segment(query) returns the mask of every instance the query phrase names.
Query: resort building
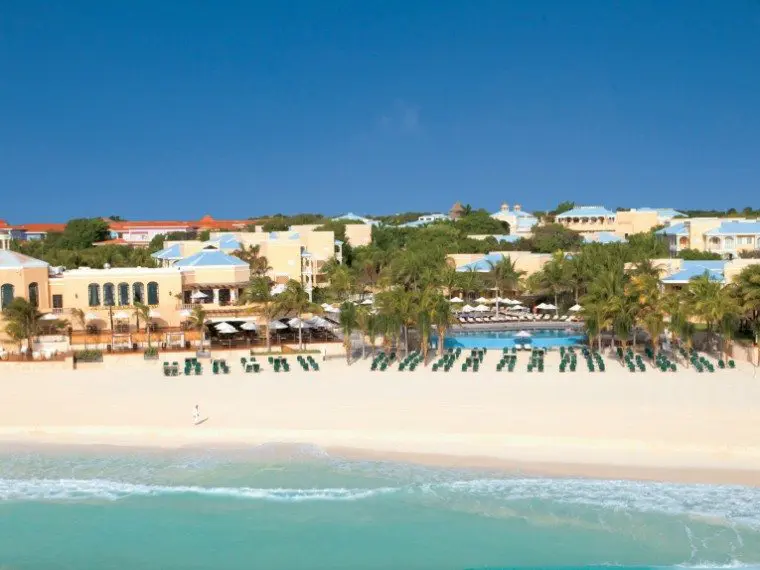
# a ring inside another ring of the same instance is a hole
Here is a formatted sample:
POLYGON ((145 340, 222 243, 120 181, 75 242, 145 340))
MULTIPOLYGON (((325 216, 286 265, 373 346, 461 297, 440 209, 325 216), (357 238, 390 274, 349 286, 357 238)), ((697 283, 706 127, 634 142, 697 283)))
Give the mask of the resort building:
POLYGON ((676 255, 684 249, 692 249, 720 254, 727 259, 738 257, 742 252, 760 250, 760 220, 732 219, 712 217, 708 218, 691 218, 680 221, 676 220, 671 224, 656 232, 667 240, 671 254, 676 255))
POLYGON ((153 238, 159 235, 165 235, 172 232, 194 232, 211 231, 215 232, 224 231, 243 230, 255 222, 251 220, 217 220, 206 214, 198 221, 114 221, 108 220, 112 239, 95 245, 105 245, 109 244, 128 245, 135 247, 147 247, 153 238))
POLYGON ((396 226, 402 228, 414 228, 423 227, 432 223, 440 221, 445 221, 450 219, 448 215, 440 213, 431 213, 419 216, 417 220, 412 221, 396 226))
POLYGON ((726 284, 730 283, 748 266, 760 263, 758 259, 704 260, 683 260, 679 258, 653 260, 654 266, 660 268, 661 274, 661 282, 664 287, 671 289, 680 289, 695 278, 707 274, 711 280, 726 284))
MULTIPOLYGON (((14 252, 3 250, 0 254, 0 305, 5 306, 16 297, 21 297, 38 306, 40 311, 51 315, 51 320, 59 319, 68 321, 74 343, 108 344, 115 348, 121 346, 130 347, 144 331, 146 323, 138 324, 139 318, 134 308, 138 302, 150 306, 150 326, 156 342, 184 344, 187 339, 183 330, 193 306, 201 304, 212 318, 239 315, 242 309, 236 305, 240 291, 249 282, 250 274, 248 263, 217 250, 199 252, 175 263, 172 267, 150 268, 82 268, 55 272, 45 262, 14 252), (84 312, 84 323, 79 322, 74 313, 76 308, 84 312)), ((4 328, 0 322, 0 337, 7 343, 4 328)))
POLYGON ((332 218, 332 221, 341 222, 358 222, 362 224, 370 225, 370 226, 379 224, 379 221, 375 220, 349 212, 348 213, 332 218))
POLYGON ((516 270, 525 272, 525 276, 529 276, 541 270, 546 263, 551 260, 552 254, 533 253, 528 251, 508 251, 506 252, 492 252, 485 255, 481 254, 448 254, 447 259, 448 263, 454 267, 459 272, 467 272, 472 271, 482 273, 486 273, 491 271, 491 266, 507 256, 514 262, 516 270))
POLYGON ((498 212, 491 214, 491 218, 508 223, 510 228, 510 234, 521 237, 530 237, 533 227, 539 223, 539 219, 533 215, 522 210, 521 206, 517 203, 511 210, 507 203, 503 203, 498 212))
POLYGON ((683 215, 675 210, 667 208, 640 208, 613 212, 601 206, 579 206, 556 216, 555 221, 572 230, 585 235, 603 232, 616 235, 621 238, 626 238, 630 235, 649 231, 653 228, 668 223, 675 218, 683 215))
POLYGON ((458 200, 452 207, 449 212, 449 218, 452 220, 456 220, 460 218, 464 215, 466 211, 465 207, 458 200))

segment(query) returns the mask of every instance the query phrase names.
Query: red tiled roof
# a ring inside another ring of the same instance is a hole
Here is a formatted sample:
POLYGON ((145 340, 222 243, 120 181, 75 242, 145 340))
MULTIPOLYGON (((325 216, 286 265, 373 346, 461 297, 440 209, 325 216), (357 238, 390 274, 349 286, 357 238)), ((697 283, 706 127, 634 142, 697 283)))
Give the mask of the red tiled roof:
POLYGON ((61 232, 65 229, 66 224, 62 223, 32 223, 30 224, 22 224, 14 226, 16 229, 20 229, 25 230, 28 232, 36 233, 39 232, 52 232, 56 233, 61 232))
POLYGON ((117 239, 112 239, 93 243, 94 246, 117 245, 128 245, 128 242, 122 238, 115 238, 117 239))
POLYGON ((0 219, 0 228, 8 228, 10 227, 5 220, 0 219))

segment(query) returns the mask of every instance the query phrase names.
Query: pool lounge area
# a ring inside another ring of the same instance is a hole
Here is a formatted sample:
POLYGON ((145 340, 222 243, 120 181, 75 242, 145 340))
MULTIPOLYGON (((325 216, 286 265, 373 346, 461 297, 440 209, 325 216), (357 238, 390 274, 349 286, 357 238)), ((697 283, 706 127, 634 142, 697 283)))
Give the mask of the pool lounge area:
MULTIPOLYGON (((561 327, 563 328, 545 328, 529 330, 491 330, 469 331, 454 330, 444 339, 444 348, 483 348, 494 349, 511 348, 520 345, 541 348, 577 346, 586 343, 586 336, 583 331, 576 328, 561 327)), ((434 338, 433 343, 437 346, 438 339, 434 338)))

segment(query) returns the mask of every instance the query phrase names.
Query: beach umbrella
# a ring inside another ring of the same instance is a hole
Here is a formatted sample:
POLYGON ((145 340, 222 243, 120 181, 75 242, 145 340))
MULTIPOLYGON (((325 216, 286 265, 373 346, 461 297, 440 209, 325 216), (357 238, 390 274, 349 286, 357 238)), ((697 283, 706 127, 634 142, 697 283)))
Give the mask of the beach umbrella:
POLYGON ((489 311, 489 307, 485 306, 487 305, 479 304, 473 309, 476 311, 481 312, 485 312, 489 311))
POLYGON ((466 304, 461 308, 461 312, 470 312, 474 311, 474 307, 468 304, 466 304))
POLYGON ((576 304, 569 308, 569 311, 573 312, 577 312, 583 309, 582 308, 579 304, 578 304, 576 304))
POLYGON ((248 331, 255 331, 257 328, 256 324, 252 322, 245 322, 241 325, 241 329, 248 331))
POLYGON ((530 333, 524 330, 517 332, 515 336, 519 338, 528 338, 532 336, 530 333))
POLYGON ((51 313, 50 313, 43 315, 40 319, 40 320, 49 321, 58 320, 57 316, 51 313))
POLYGON ((544 303, 540 303, 540 304, 535 306, 535 309, 541 310, 545 310, 547 307, 548 306, 544 303))
POLYGON ((326 310, 324 311, 331 313, 339 313, 340 311, 340 309, 335 307, 331 305, 329 305, 323 309, 326 310))
POLYGON ((185 309, 181 311, 180 312, 180 316, 184 319, 189 318, 192 314, 191 310, 185 309))
POLYGON ((545 310, 552 310, 556 311, 557 309, 558 308, 554 305, 550 303, 546 303, 544 307, 545 310))
POLYGON ((289 320, 288 322, 288 326, 295 329, 299 328, 311 328, 311 325, 305 321, 297 317, 289 320))
POLYGON ((153 309, 151 309, 148 316, 152 319, 160 318, 160 314, 157 310, 153 309))
POLYGON ((127 320, 130 318, 128 314, 127 313, 123 311, 119 311, 112 316, 116 320, 127 320))
POLYGON ((325 319, 319 316, 315 316, 305 321, 309 324, 316 327, 327 327, 331 326, 331 323, 325 319))
POLYGON ((480 304, 488 303, 490 301, 482 296, 478 298, 474 301, 480 304))
POLYGON ((272 330, 283 330, 288 328, 288 326, 283 323, 279 321, 271 321, 269 324, 269 329, 272 330))
POLYGON ((85 316, 85 320, 88 321, 94 320, 98 319, 98 316, 91 312, 87 312, 85 316))
POLYGON ((205 299, 209 296, 199 290, 196 290, 192 292, 191 296, 190 296, 192 300, 200 300, 205 299))
POLYGON ((459 297, 454 297, 449 300, 451 304, 452 303, 463 303, 464 301, 459 297))
POLYGON ((215 325, 214 327, 217 332, 224 334, 231 334, 237 332, 237 328, 227 322, 223 322, 215 325))

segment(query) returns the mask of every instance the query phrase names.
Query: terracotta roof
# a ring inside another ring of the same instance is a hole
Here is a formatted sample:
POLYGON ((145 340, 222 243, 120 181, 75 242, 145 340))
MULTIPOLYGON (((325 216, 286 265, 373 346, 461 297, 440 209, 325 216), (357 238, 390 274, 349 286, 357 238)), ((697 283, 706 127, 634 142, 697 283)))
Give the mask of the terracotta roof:
POLYGON ((128 242, 122 238, 118 238, 114 239, 111 239, 93 243, 93 246, 117 245, 128 245, 128 242))
POLYGON ((192 227, 192 222, 180 221, 175 220, 171 221, 108 221, 109 227, 113 230, 121 230, 147 228, 188 228, 192 227))
POLYGON ((7 228, 9 227, 6 221, 1 219, 0 220, 0 228, 7 228))
POLYGON ((13 227, 35 233, 40 232, 55 232, 53 233, 63 232, 66 226, 66 223, 32 223, 28 224, 20 224, 13 227))

